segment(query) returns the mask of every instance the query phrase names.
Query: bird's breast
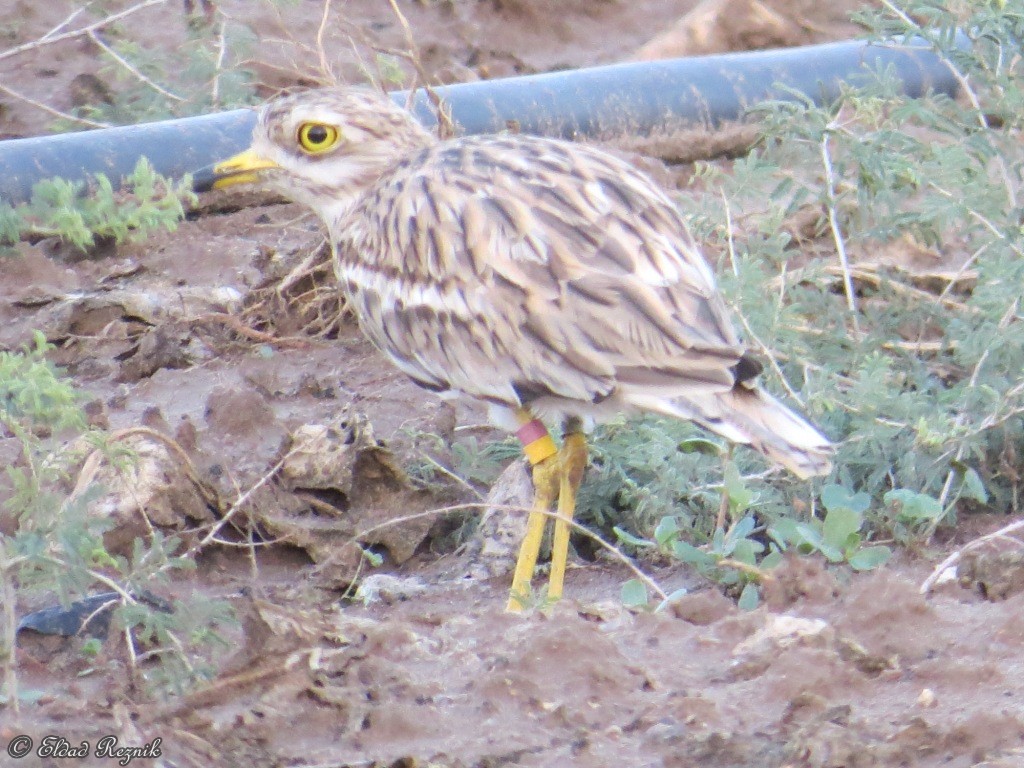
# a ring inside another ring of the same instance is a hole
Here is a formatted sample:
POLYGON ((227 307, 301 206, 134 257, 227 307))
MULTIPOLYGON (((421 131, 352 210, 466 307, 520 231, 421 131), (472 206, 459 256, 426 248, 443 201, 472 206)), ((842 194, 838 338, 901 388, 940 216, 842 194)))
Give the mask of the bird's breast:
POLYGON ((448 316, 468 322, 479 316, 484 310, 484 301, 480 290, 451 279, 437 282, 399 275, 364 264, 347 264, 343 262, 338 265, 340 282, 350 300, 358 307, 371 301, 386 312, 420 314, 425 311, 440 316, 448 316))

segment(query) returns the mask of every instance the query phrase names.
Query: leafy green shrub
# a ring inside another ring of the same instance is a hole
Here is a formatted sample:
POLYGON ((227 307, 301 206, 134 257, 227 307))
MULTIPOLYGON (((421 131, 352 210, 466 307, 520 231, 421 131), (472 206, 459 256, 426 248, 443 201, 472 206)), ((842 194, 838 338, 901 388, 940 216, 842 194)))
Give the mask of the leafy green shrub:
MULTIPOLYGON (((769 535, 783 548, 793 544, 801 552, 819 552, 831 563, 847 563, 855 570, 870 570, 885 563, 891 555, 891 550, 886 546, 863 547, 861 530, 865 523, 864 514, 871 505, 870 496, 862 491, 853 495, 840 485, 828 485, 821 491, 821 501, 826 510, 823 519, 814 518, 804 523, 791 518, 780 518, 769 530, 769 535)), ((933 498, 923 497, 931 500, 935 506, 941 508, 933 498)))
POLYGON ((914 0, 861 16, 881 39, 903 34, 927 40, 965 88, 957 101, 940 95, 912 101, 900 95, 892 72, 881 71, 845 88, 836 102, 820 107, 797 95, 760 106, 764 133, 756 149, 730 167, 704 166, 679 201, 710 258, 718 258, 721 289, 742 314, 748 339, 769 363, 764 381, 776 392, 800 395, 804 412, 839 443, 834 472, 826 485, 796 482, 741 448, 734 457, 737 475, 754 494, 731 513, 725 531, 714 531, 714 516, 731 484, 708 454, 682 451, 698 432, 688 425, 653 419, 605 426, 595 442, 594 462, 580 504, 598 526, 620 520, 620 530, 654 531, 653 539, 633 539, 663 547, 658 534, 672 528, 672 552, 722 581, 718 563, 724 556, 762 567, 784 548, 820 552, 831 562, 874 568, 887 557, 887 548, 869 545, 870 539, 920 540, 955 522, 958 512, 980 506, 1018 513, 1022 478, 1017 468, 1024 432, 1024 335, 1017 326, 1024 259, 1020 179, 1024 170, 1022 59, 1018 50, 1024 31, 1024 6, 1019 2, 963 5, 914 0), (924 276, 887 254, 896 251, 935 264, 924 276), (966 30, 970 47, 957 40, 956 29, 966 30))
MULTIPOLYGON (((88 428, 77 393, 44 356, 49 348, 42 334, 37 332, 33 347, 17 353, 0 352, 0 438, 13 441, 20 455, 0 476, 0 499, 10 535, 0 535, 0 665, 3 671, 0 704, 18 708, 19 696, 16 669, 17 608, 20 602, 58 599, 64 606, 91 591, 115 591, 120 607, 115 609, 113 626, 121 629, 140 678, 179 689, 190 681, 211 674, 200 651, 217 640, 216 626, 230 619, 223 603, 211 601, 165 608, 138 597, 168 578, 173 569, 194 567, 194 562, 175 555, 182 542, 155 533, 146 541, 136 540, 131 557, 112 556, 105 548, 103 537, 113 523, 90 512, 89 505, 102 491, 96 485, 77 489, 72 473, 87 451, 102 450, 105 460, 116 463, 132 460, 117 444, 109 441, 104 433, 88 428), (152 657, 160 663, 144 664, 152 657)), ((96 653, 95 642, 83 641, 83 653, 96 653)))
POLYGON ((176 182, 157 174, 146 158, 140 158, 132 174, 126 178, 124 188, 117 191, 104 174, 95 174, 95 183, 74 182, 58 178, 41 181, 34 186, 29 203, 12 206, 0 201, 0 246, 12 244, 24 238, 58 237, 85 252, 96 244, 98 238, 116 243, 142 238, 159 227, 173 232, 185 215, 185 206, 196 202, 189 177, 176 182))
MULTIPOLYGON (((218 18, 205 19, 198 15, 190 18, 183 44, 176 46, 147 46, 134 39, 131 24, 111 24, 91 39, 101 47, 99 77, 92 93, 82 93, 85 102, 74 109, 74 116, 102 124, 124 125, 205 114, 221 109, 250 106, 258 102, 254 73, 239 63, 247 60, 258 45, 258 38, 246 24, 231 20, 217 12, 218 18)), ((61 118, 52 124, 55 131, 81 129, 73 120, 61 118)))

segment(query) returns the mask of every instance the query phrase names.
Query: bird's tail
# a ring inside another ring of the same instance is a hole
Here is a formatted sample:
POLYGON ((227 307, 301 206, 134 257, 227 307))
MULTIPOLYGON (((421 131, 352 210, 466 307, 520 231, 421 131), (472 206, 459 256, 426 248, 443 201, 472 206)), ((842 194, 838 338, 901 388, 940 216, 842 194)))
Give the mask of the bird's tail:
POLYGON ((642 409, 693 421, 733 442, 749 445, 802 479, 828 473, 831 468, 832 444, 812 425, 760 388, 737 385, 728 391, 693 394, 672 399, 640 396, 630 399, 634 405, 642 409))

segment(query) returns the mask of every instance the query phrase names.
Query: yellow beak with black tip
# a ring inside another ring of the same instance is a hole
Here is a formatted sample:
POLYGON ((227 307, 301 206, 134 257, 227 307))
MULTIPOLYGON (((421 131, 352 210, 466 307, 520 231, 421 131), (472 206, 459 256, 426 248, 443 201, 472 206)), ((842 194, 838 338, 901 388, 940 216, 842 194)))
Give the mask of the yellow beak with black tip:
POLYGON ((276 163, 258 154, 253 149, 248 149, 228 159, 197 171, 193 177, 193 189, 197 192, 204 192, 238 184, 258 182, 260 171, 281 167, 276 163))

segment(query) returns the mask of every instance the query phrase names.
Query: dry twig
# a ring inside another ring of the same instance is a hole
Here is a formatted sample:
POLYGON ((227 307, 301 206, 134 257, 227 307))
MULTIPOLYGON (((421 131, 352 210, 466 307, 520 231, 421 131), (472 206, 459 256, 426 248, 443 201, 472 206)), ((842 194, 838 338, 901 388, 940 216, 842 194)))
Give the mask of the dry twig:
MULTIPOLYGON (((164 4, 169 0, 144 0, 144 1, 85 26, 59 34, 48 33, 41 38, 0 52, 0 60, 8 58, 55 43, 89 34, 94 31, 148 8, 164 4)), ((61 24, 66 24, 67 20, 61 24)))
POLYGON ((444 139, 455 135, 455 128, 447 106, 430 85, 430 80, 423 66, 421 56, 411 28, 406 18, 398 6, 396 0, 388 0, 392 9, 402 27, 405 36, 408 52, 401 55, 412 63, 417 74, 418 82, 414 84, 409 93, 409 102, 406 107, 411 109, 417 85, 422 86, 435 109, 438 121, 438 137, 444 139))
POLYGON ((148 77, 104 42, 95 30, 89 30, 88 37, 99 47, 140 82, 158 93, 178 102, 185 102, 184 98, 164 88, 148 77))
POLYGON ((55 117, 73 122, 91 128, 107 128, 112 127, 111 124, 84 118, 59 110, 25 95, 1 83, 0 84, 0 92, 5 93, 9 96, 41 110, 55 117))

